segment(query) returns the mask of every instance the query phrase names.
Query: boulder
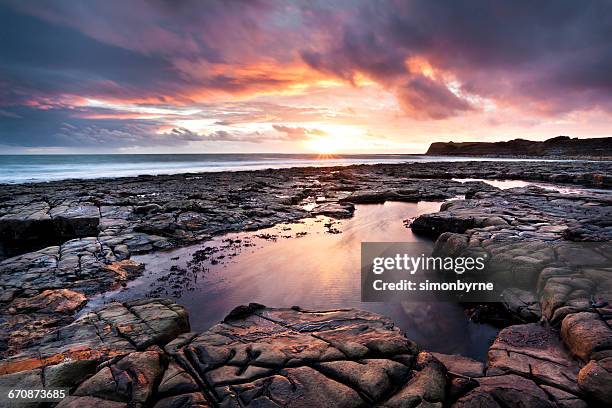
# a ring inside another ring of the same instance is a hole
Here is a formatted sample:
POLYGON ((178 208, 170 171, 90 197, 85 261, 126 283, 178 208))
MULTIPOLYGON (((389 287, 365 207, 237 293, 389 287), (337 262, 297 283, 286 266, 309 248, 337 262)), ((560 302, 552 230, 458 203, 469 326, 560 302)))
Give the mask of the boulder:
POLYGON ((584 361, 589 361, 594 352, 602 350, 608 350, 612 349, 612 331, 608 325, 601 317, 598 313, 581 312, 570 314, 564 318, 561 327, 561 334, 564 341, 568 346, 572 353, 584 361))
POLYGON ((429 353, 419 353, 416 368, 419 370, 414 372, 408 382, 386 401, 381 404, 380 407, 397 408, 409 406, 416 406, 429 407, 436 406, 441 407, 445 399, 446 387, 447 380, 446 375, 446 367, 429 353))
POLYGON ((612 403, 612 356, 598 360, 591 360, 581 369, 578 375, 578 384, 585 393, 594 399, 606 404, 612 403))
POLYGON ((140 352, 133 352, 104 367, 91 377, 80 384, 73 394, 75 396, 89 396, 111 401, 125 402, 132 406, 143 406, 150 400, 163 374, 163 354, 155 350, 140 352))

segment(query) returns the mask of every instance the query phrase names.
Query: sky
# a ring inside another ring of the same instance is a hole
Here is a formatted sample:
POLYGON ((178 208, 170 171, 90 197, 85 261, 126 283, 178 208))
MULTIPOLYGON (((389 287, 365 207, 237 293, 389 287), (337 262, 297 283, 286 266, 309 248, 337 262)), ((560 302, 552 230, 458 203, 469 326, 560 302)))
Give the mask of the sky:
POLYGON ((495 141, 519 138, 542 140, 560 135, 584 138, 612 136, 612 2, 603 0, 475 1, 406 0, 402 1, 293 1, 259 0, 231 1, 148 0, 78 2, 57 0, 43 2, 0 0, 0 151, 7 153, 177 153, 270 152, 293 153, 423 153, 433 141, 495 141))

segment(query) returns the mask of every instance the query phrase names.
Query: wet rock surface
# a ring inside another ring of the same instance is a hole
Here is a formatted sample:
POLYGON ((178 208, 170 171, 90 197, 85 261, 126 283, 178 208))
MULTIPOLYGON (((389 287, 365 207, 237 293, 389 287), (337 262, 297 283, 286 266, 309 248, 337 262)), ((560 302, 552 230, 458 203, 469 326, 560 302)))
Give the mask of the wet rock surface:
POLYGON ((575 242, 609 243, 612 239, 612 197, 604 192, 564 194, 531 187, 503 191, 481 182, 458 183, 450 178, 518 179, 606 188, 612 187, 611 163, 460 162, 314 168, 71 181, 22 185, 3 185, 0 191, 0 315, 0 384, 38 384, 63 378, 76 393, 61 406, 256 406, 303 405, 390 406, 515 406, 581 406, 611 402, 612 321, 610 253, 603 247, 583 248, 572 246, 575 242), (77 318, 77 313, 90 296, 118 287, 141 273, 144 266, 130 260, 131 255, 201 241, 219 233, 256 229, 319 214, 337 218, 351 217, 356 203, 450 199, 460 195, 468 199, 445 202, 440 213, 423 216, 411 222, 413 231, 435 237, 437 254, 486 254, 499 276, 514 284, 503 303, 514 324, 501 332, 490 351, 487 367, 461 357, 422 353, 385 318, 360 311, 310 312, 249 307, 203 334, 183 334, 189 326, 185 311, 170 301, 155 299, 123 304, 115 303, 77 318), (542 345, 528 339, 546 338, 542 345), (145 370, 134 375, 134 364, 145 370))
POLYGON ((297 168, 247 172, 191 174, 88 180, 72 180, 22 185, 3 185, 0 191, 0 256, 6 257, 51 245, 58 245, 73 238, 98 237, 101 243, 111 246, 125 245, 127 251, 146 251, 173 243, 198 240, 215 233, 259 228, 280 222, 295 220, 310 214, 299 205, 310 200, 316 205, 312 211, 349 216, 351 212, 350 203, 374 203, 389 200, 417 201, 427 199, 443 199, 492 188, 481 183, 460 184, 449 180, 455 178, 514 179, 568 183, 604 188, 612 186, 612 166, 607 162, 554 162, 544 165, 537 162, 463 162, 459 163, 420 163, 322 168, 297 168))
MULTIPOLYGON (((311 407, 345 406, 350 407, 458 407, 487 406, 586 407, 584 389, 594 390, 605 397, 606 382, 589 375, 580 387, 569 373, 578 373, 577 361, 566 371, 558 369, 570 359, 557 336, 536 324, 514 326, 502 332, 492 348, 488 366, 465 357, 422 351, 387 318, 373 313, 352 309, 309 311, 295 307, 290 309, 273 309, 257 304, 241 306, 230 313, 225 320, 200 334, 188 332, 188 324, 181 308, 167 300, 136 301, 131 305, 112 304, 98 310, 83 323, 80 319, 72 325, 79 328, 62 344, 39 348, 49 356, 43 365, 31 366, 11 361, 13 372, 0 376, 0 387, 68 387, 71 395, 56 406, 65 407, 311 407), (109 328, 98 327, 100 338, 93 339, 87 325, 99 323, 101 318, 108 319, 109 328), (67 359, 65 349, 81 351, 67 359), (141 316, 143 325, 133 322, 135 316, 141 316), (167 335, 159 337, 160 329, 167 335)), ((609 370, 608 361, 599 366, 584 366, 589 371, 609 370)))
POLYGON ((502 330, 489 350, 487 374, 516 374, 562 390, 576 395, 581 394, 576 381, 579 368, 579 363, 574 359, 563 345, 557 333, 536 323, 521 325, 514 325, 502 330))
MULTIPOLYGON (((409 373, 417 369, 418 352, 415 344, 404 337, 391 321, 375 314, 354 310, 338 310, 326 312, 312 312, 295 309, 251 308, 252 313, 246 315, 248 309, 230 315, 226 321, 195 337, 183 345, 170 345, 165 348, 210 388, 211 397, 221 406, 259 406, 264 403, 273 406, 365 406, 380 402, 394 407, 407 399, 413 399, 418 406, 420 399, 442 400, 445 381, 443 367, 439 364, 439 370, 427 375, 440 382, 439 389, 430 391, 428 387, 435 387, 432 381, 422 384, 409 373), (408 386, 408 380, 414 378, 414 385, 408 386)), ((423 358, 420 368, 434 365, 423 358)))
MULTIPOLYGON (((143 266, 129 260, 132 255, 209 239, 211 235, 234 231, 252 230, 319 214, 337 218, 351 217, 354 210, 353 201, 358 202, 367 196, 381 202, 389 198, 413 201, 426 198, 449 198, 473 189, 490 189, 485 183, 462 183, 436 179, 432 180, 408 179, 412 171, 409 167, 354 166, 349 168, 271 170, 267 171, 131 177, 115 179, 77 180, 21 185, 2 185, 0 189, 0 357, 18 352, 25 340, 21 334, 31 331, 33 337, 38 338, 56 327, 70 323, 75 313, 32 313, 17 306, 27 299, 38 296, 49 290, 67 289, 87 297, 116 288, 141 273, 143 266)), ((337 232, 330 223, 329 232, 337 232)))
POLYGON ((60 403, 58 407, 131 406, 177 407, 240 406, 370 406, 377 404, 390 407, 440 405, 445 399, 447 377, 445 366, 429 353, 422 352, 386 318, 375 314, 351 309, 316 312, 294 309, 271 309, 255 304, 236 308, 223 322, 200 334, 187 332, 188 324, 182 308, 166 300, 157 299, 124 304, 111 304, 74 322, 70 327, 71 336, 55 342, 27 350, 3 365, 0 385, 10 387, 62 386, 71 388, 70 396, 60 403), (48 357, 43 364, 34 365, 25 363, 28 353, 35 355, 39 349, 48 357), (66 349, 74 351, 68 361, 66 349))
POLYGON ((0 374, 10 374, 57 364, 66 361, 76 362, 86 360, 99 360, 127 354, 132 351, 143 350, 150 346, 165 344, 180 334, 189 330, 189 322, 187 313, 184 308, 166 299, 145 299, 124 303, 113 302, 101 309, 83 315, 69 324, 49 331, 41 337, 34 337, 22 344, 20 350, 0 362, 0 374))
POLYGON ((87 296, 115 287, 136 276, 143 270, 143 266, 124 258, 121 254, 113 251, 111 247, 102 244, 95 238, 84 238, 68 241, 60 246, 51 247, 25 254, 0 262, 0 286, 2 290, 0 301, 0 356, 10 355, 18 351, 28 342, 41 337, 58 327, 68 324, 74 319, 74 315, 87 301, 87 296))
MULTIPOLYGON (((607 359, 612 355, 612 267, 612 195, 583 193, 574 195, 562 194, 536 187, 527 187, 497 191, 477 192, 468 199, 449 202, 443 205, 441 212, 421 216, 412 223, 412 230, 438 238, 433 253, 440 256, 484 256, 487 261, 487 276, 510 287, 504 291, 503 305, 512 325, 502 330, 489 350, 487 376, 516 376, 536 382, 549 398, 563 406, 580 406, 612 403, 612 380, 607 359)), ((493 401, 479 395, 479 387, 471 391, 471 397, 459 400, 458 404, 484 404, 504 406, 500 401, 493 401)), ((528 403, 542 406, 539 390, 528 403)), ((496 394, 488 384, 484 389, 490 394, 496 394)))

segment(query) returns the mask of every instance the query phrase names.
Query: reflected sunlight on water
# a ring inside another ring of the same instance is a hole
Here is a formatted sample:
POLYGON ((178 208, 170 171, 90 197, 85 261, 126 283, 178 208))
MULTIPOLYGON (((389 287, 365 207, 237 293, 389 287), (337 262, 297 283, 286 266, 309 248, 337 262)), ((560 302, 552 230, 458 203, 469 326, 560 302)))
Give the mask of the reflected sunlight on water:
POLYGON ((235 306, 255 301, 271 307, 289 307, 295 305, 309 309, 327 309, 353 307, 369 310, 391 317, 408 336, 426 349, 443 352, 459 353, 481 359, 485 358, 486 350, 497 332, 493 327, 470 322, 459 305, 437 302, 367 303, 360 302, 360 250, 362 241, 412 242, 419 241, 433 243, 415 236, 403 225, 403 220, 439 210, 440 202, 399 203, 389 202, 378 205, 357 205, 353 218, 337 221, 323 216, 252 232, 227 234, 201 244, 169 251, 136 256, 131 259, 146 264, 146 271, 142 277, 128 284, 127 288, 94 298, 88 305, 88 309, 112 299, 124 300, 149 295, 172 297, 188 308, 193 330, 200 331, 219 321, 235 306))
POLYGON ((551 183, 517 180, 503 180, 489 179, 467 178, 453 178, 452 181, 465 182, 469 182, 480 181, 503 190, 506 189, 521 187, 532 186, 555 190, 562 194, 583 194, 584 192, 609 194, 609 190, 604 189, 588 188, 581 186, 575 186, 551 183))

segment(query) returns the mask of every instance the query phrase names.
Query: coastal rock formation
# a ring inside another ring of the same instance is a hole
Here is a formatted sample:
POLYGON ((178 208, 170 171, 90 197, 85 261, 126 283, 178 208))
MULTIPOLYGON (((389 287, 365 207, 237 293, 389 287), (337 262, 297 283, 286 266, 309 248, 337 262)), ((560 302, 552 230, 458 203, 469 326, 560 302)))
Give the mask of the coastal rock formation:
POLYGON ((313 312, 296 309, 268 309, 252 305, 246 312, 232 315, 224 322, 182 344, 168 345, 166 349, 189 371, 196 374, 200 383, 209 385, 211 397, 222 406, 259 406, 264 403, 273 406, 364 406, 378 403, 384 406, 399 406, 410 399, 417 406, 420 400, 431 402, 443 401, 444 395, 445 375, 443 366, 428 354, 418 354, 416 345, 404 337, 391 321, 375 314, 354 310, 338 310, 326 312, 313 312))
POLYGON ((124 304, 113 302, 99 310, 85 314, 69 324, 50 331, 40 338, 31 339, 27 344, 23 344, 19 351, 0 362, 0 375, 41 368, 66 361, 75 362, 86 360, 100 361, 156 345, 163 345, 189 329, 188 313, 181 307, 166 299, 146 299, 129 302, 124 304))
POLYGON ((514 406, 519 407, 550 408, 555 407, 565 407, 568 405, 551 400, 546 392, 534 382, 517 375, 502 375, 498 376, 485 377, 478 379, 478 386, 457 400, 451 407, 456 408, 481 407, 497 408, 514 406))
POLYGON ((516 139, 505 142, 468 142, 454 143, 436 142, 431 144, 426 154, 444 156, 482 156, 493 157, 508 156, 512 157, 523 156, 540 156, 568 158, 572 157, 595 158, 604 158, 609 159, 612 155, 612 138, 597 138, 585 139, 571 138, 567 136, 559 136, 541 142, 522 139, 516 139))
POLYGON ((379 203, 389 200, 410 201, 447 199, 459 195, 469 195, 494 188, 480 182, 462 183, 450 180, 456 178, 515 179, 576 184, 599 187, 612 187, 612 166, 607 162, 578 163, 564 162, 549 163, 544 167, 535 162, 463 162, 459 163, 413 163, 409 164, 266 170, 250 172, 218 173, 148 176, 93 180, 70 180, 22 185, 3 185, 0 191, 0 259, 51 246, 58 246, 71 239, 94 237, 110 246, 125 245, 122 249, 127 253, 144 251, 201 240, 218 233, 263 228, 282 222, 293 221, 312 214, 326 214, 345 218, 351 215, 353 203, 379 203), (313 208, 306 210, 303 204, 311 204, 313 208))
MULTIPOLYGON (((40 348, 47 357, 42 365, 25 364, 24 360, 11 359, 0 377, 0 386, 21 387, 53 386, 70 388, 70 395, 56 406, 85 408, 98 406, 127 407, 312 407, 342 406, 347 407, 458 407, 487 406, 586 407, 581 391, 568 373, 577 373, 577 364, 570 366, 568 371, 560 371, 560 364, 565 364, 569 357, 558 340, 538 325, 526 325, 502 332, 492 348, 488 369, 482 363, 463 357, 422 351, 385 317, 368 312, 353 309, 309 311, 296 307, 289 309, 273 309, 257 304, 241 306, 233 310, 224 321, 199 334, 187 332, 188 322, 182 308, 166 300, 157 299, 126 304, 112 304, 79 319, 71 325, 72 336, 40 348), (92 335, 91 327, 96 327, 99 335, 92 335), (66 350, 73 350, 68 360, 66 350)), ((589 375, 591 389, 603 390, 606 384, 589 375)), ((609 367, 587 366, 587 370, 605 370, 609 367)))
POLYGON ((612 401, 612 387, 610 383, 612 376, 612 358, 608 357, 604 357, 599 360, 590 360, 588 364, 581 369, 578 375, 578 385, 586 394, 593 395, 597 400, 605 402, 612 401))
POLYGON ((209 238, 214 234, 238 230, 249 230, 315 215, 325 215, 337 218, 351 217, 354 210, 353 201, 358 202, 367 196, 379 201, 391 198, 412 201, 428 198, 448 198, 471 191, 494 189, 482 182, 461 183, 448 180, 415 180, 404 178, 402 168, 355 167, 348 169, 292 169, 251 172, 128 178, 112 180, 77 180, 25 185, 3 185, 0 194, 0 356, 10 355, 18 351, 28 342, 39 338, 58 327, 69 324, 82 303, 67 312, 37 312, 20 307, 27 299, 47 295, 62 288, 87 297, 116 288, 140 274, 144 268, 128 259, 134 254, 163 249, 209 238))
POLYGON ((408 201, 431 196, 448 198, 476 189, 493 188, 481 182, 462 183, 445 180, 412 181, 373 172, 361 175, 348 171, 308 169, 274 171, 128 178, 113 180, 67 181, 19 186, 3 186, 0 192, 0 357, 10 356, 59 327, 69 325, 84 302, 76 300, 117 288, 139 275, 145 267, 129 260, 133 254, 168 248, 210 238, 214 234, 237 230, 249 230, 317 215, 344 218, 352 216, 355 207, 349 198, 360 189, 364 195, 380 191, 396 191, 408 201), (25 306, 33 298, 37 303, 48 297, 55 297, 65 289, 62 295, 72 297, 71 308, 38 310, 25 306), (12 257, 1 259, 12 253, 17 253, 12 257))
POLYGON ((498 335, 494 343, 489 349, 487 374, 516 374, 524 377, 536 379, 539 383, 547 385, 578 396, 580 392, 577 382, 577 375, 580 370, 579 362, 574 359, 563 345, 557 333, 536 323, 521 325, 513 325, 502 330, 498 335))
POLYGON ((610 306, 612 299, 612 227, 612 197, 585 193, 568 195, 533 187, 490 192, 478 192, 471 199, 448 202, 439 213, 423 215, 412 223, 413 231, 438 236, 433 253, 442 256, 484 256, 487 260, 487 277, 509 287, 504 293, 504 305, 516 321, 537 323, 510 326, 501 331, 489 351, 487 375, 515 375, 534 380, 557 401, 568 406, 584 406, 583 400, 601 403, 611 403, 612 377, 608 360, 612 352, 612 310, 610 306))
POLYGON ((456 181, 452 178, 516 179, 568 183, 604 188, 612 186, 612 166, 608 163, 459 163, 425 163, 146 177, 1 186, 0 197, 0 385, 64 384, 74 392, 61 406, 223 406, 291 403, 313 406, 331 401, 360 406, 471 406, 475 404, 580 407, 590 404, 607 404, 611 399, 612 314, 609 243, 612 239, 612 200, 608 192, 586 191, 563 194, 537 187, 501 190, 479 181, 456 181), (453 199, 460 195, 467 198, 445 202, 440 213, 424 215, 411 222, 413 231, 437 238, 435 253, 452 256, 487 254, 493 275, 512 284, 505 293, 503 305, 511 323, 522 323, 502 330, 489 353, 487 366, 464 357, 421 352, 384 317, 353 310, 311 312, 298 309, 278 310, 252 305, 236 309, 224 322, 201 334, 189 333, 186 312, 172 301, 155 299, 112 304, 81 316, 77 315, 90 296, 115 288, 141 274, 143 266, 130 260, 131 255, 183 245, 229 231, 250 230, 315 215, 350 218, 356 203, 453 199), (54 233, 37 233, 40 226, 54 233))
POLYGON ((507 289, 502 292, 502 301, 505 308, 515 319, 521 322, 530 322, 539 321, 541 318, 541 309, 539 301, 536 295, 532 292, 512 287, 507 289))
POLYGON ((3 213, 0 219, 0 240, 13 247, 28 248, 34 248, 43 243, 49 245, 58 244, 70 239, 80 237, 95 236, 98 231, 98 226, 100 219, 100 211, 98 207, 89 202, 77 202, 73 201, 61 202, 56 205, 52 206, 46 201, 35 201, 35 202, 18 205, 3 213))
POLYGON ((126 259, 119 246, 112 247, 102 243, 97 238, 84 238, 69 241, 60 246, 51 247, 12 258, 0 262, 0 285, 2 292, 0 299, 0 356, 8 355, 19 351, 25 344, 36 340, 60 326, 66 325, 73 321, 73 315, 87 302, 87 296, 116 287, 139 274, 145 266, 126 259))

